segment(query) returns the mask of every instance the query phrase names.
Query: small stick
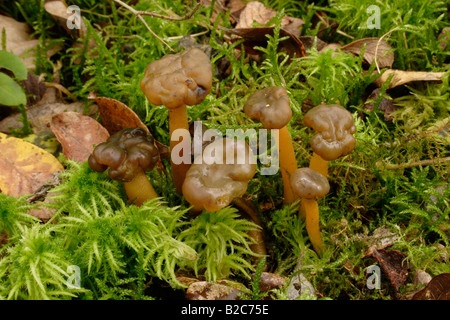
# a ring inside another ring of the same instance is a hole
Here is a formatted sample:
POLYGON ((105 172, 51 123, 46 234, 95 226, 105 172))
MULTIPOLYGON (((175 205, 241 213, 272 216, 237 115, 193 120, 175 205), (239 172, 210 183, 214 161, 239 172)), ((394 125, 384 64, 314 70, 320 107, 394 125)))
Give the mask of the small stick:
POLYGON ((446 157, 444 158, 440 158, 430 159, 412 162, 397 164, 382 164, 382 162, 381 161, 376 163, 376 167, 379 169, 384 168, 384 169, 393 170, 397 169, 410 168, 419 166, 430 165, 441 163, 450 162, 450 157, 446 157))

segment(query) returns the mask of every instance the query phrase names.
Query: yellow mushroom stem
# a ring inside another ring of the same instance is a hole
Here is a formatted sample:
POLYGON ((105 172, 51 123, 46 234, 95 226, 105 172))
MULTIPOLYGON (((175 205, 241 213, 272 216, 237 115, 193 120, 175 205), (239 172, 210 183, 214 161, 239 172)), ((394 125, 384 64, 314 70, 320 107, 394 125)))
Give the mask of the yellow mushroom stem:
MULTIPOLYGON (((169 132, 171 138, 173 133, 177 129, 184 129, 189 131, 189 128, 187 114, 187 110, 186 106, 181 106, 174 109, 169 109, 169 132)), ((186 163, 175 164, 172 160, 171 165, 173 182, 176 189, 179 194, 183 193, 182 192, 182 187, 186 174, 186 173, 190 166, 190 164, 186 163)), ((172 138, 170 141, 170 153, 177 144, 183 141, 172 141, 172 138)))
POLYGON ((285 126, 280 129, 272 131, 278 136, 279 147, 278 145, 279 163, 283 182, 284 190, 284 203, 290 203, 294 202, 295 198, 290 183, 290 176, 297 168, 297 164, 294 150, 290 134, 286 126, 285 126))
POLYGON ((141 206, 145 202, 150 199, 157 198, 158 196, 148 178, 142 169, 140 169, 137 175, 129 182, 124 182, 124 187, 128 198, 133 204, 137 206, 141 206))
POLYGON ((319 254, 322 252, 322 241, 320 233, 319 222, 319 210, 318 205, 316 199, 310 199, 302 198, 302 204, 304 207, 306 215, 306 227, 309 238, 312 244, 315 251, 319 254))
POLYGON ((310 161, 309 168, 310 168, 320 173, 326 177, 328 176, 328 161, 325 160, 320 156, 314 152, 313 151, 313 155, 310 161))

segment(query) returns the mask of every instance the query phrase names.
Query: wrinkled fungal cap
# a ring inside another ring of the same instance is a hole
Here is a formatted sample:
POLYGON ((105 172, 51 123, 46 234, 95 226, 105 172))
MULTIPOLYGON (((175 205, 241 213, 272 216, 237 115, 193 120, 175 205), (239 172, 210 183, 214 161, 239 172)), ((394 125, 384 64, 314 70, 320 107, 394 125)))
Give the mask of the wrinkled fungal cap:
POLYGON ((233 199, 241 196, 246 192, 249 180, 256 174, 256 162, 253 153, 248 144, 243 141, 226 138, 215 140, 215 141, 205 147, 203 151, 203 155, 198 156, 187 172, 182 189, 185 199, 198 211, 205 209, 211 212, 217 211, 231 203, 233 199))
POLYGON ((303 120, 304 124, 314 129, 317 133, 311 140, 311 146, 314 152, 327 161, 335 160, 339 157, 344 156, 352 152, 356 144, 356 141, 353 135, 356 131, 353 118, 350 112, 341 106, 336 104, 326 105, 324 103, 313 108, 306 113, 303 120))
POLYGON ((322 197, 328 193, 330 188, 327 178, 318 172, 312 169, 308 168, 300 168, 293 172, 290 178, 291 187, 295 195, 298 197, 306 199, 312 199, 318 197, 322 197))
POLYGON ((144 171, 151 171, 159 159, 159 151, 155 145, 153 137, 149 135, 141 128, 128 128, 120 131, 109 137, 106 142, 99 144, 88 158, 88 163, 92 169, 99 172, 103 172, 109 167, 108 173, 111 179, 124 182, 128 182, 133 179, 140 169, 144 171))
POLYGON ((278 129, 282 128, 288 124, 292 116, 292 111, 289 105, 290 101, 286 91, 283 87, 275 86, 273 87, 269 87, 255 92, 248 100, 244 106, 243 111, 249 117, 255 120, 259 120, 266 129, 278 129))
POLYGON ((151 62, 147 67, 143 78, 140 83, 141 89, 151 104, 158 105, 163 105, 169 109, 173 109, 187 105, 195 105, 201 103, 211 90, 212 82, 212 68, 211 63, 208 57, 204 52, 197 48, 192 48, 176 54, 169 54, 156 61, 151 62))

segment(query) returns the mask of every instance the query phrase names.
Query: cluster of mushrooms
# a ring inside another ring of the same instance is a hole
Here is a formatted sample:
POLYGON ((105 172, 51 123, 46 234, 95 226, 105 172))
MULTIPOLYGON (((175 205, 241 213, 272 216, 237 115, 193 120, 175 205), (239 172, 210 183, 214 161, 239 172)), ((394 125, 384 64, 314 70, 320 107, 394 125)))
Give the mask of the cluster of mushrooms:
MULTIPOLYGON (((277 134, 279 163, 283 182, 285 204, 293 203, 296 199, 301 198, 300 215, 306 219, 307 231, 311 242, 317 253, 322 253, 322 244, 319 227, 319 212, 316 199, 328 194, 330 188, 327 177, 328 173, 328 162, 348 154, 354 149, 356 142, 353 136, 356 130, 352 116, 343 106, 322 104, 311 109, 304 116, 304 124, 314 129, 317 134, 311 140, 313 155, 308 168, 298 168, 291 137, 287 126, 292 117, 289 98, 284 87, 273 86, 257 91, 248 99, 243 108, 244 113, 250 118, 261 123, 265 129, 274 129, 271 134, 277 134)), ((203 147, 203 152, 196 157, 202 157, 201 161, 194 160, 192 164, 175 161, 171 156, 171 170, 175 188, 192 206, 192 211, 198 213, 204 210, 215 212, 231 204, 234 200, 243 196, 247 189, 248 183, 256 173, 256 163, 253 152, 246 142, 225 137, 217 139, 203 147), (237 160, 237 156, 243 154, 245 158, 237 160), (221 154, 211 150, 223 150, 221 154), (222 144, 221 148, 216 148, 218 144, 222 144)), ((211 91, 212 81, 212 66, 208 57, 201 49, 191 48, 176 54, 169 54, 158 60, 151 62, 146 68, 144 77, 141 82, 141 88, 151 104, 167 106, 169 113, 169 131, 171 138, 173 132, 178 129, 189 130, 189 126, 186 107, 200 104, 211 91)), ((109 168, 108 175, 113 179, 122 181, 129 200, 137 206, 150 199, 158 197, 145 173, 152 170, 159 159, 159 153, 153 137, 140 128, 132 128, 122 130, 112 135, 107 141, 96 146, 89 158, 88 163, 93 170, 102 172, 109 168)), ((170 152, 183 140, 170 140, 170 152)))

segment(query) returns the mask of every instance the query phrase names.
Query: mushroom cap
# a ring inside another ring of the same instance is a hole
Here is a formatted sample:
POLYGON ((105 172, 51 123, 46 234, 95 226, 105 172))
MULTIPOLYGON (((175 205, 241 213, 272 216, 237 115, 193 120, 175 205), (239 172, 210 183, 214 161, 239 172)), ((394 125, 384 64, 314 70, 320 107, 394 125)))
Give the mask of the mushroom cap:
POLYGON ((311 140, 311 146, 314 152, 316 153, 325 160, 330 161, 346 155, 352 152, 356 144, 356 141, 353 135, 356 131, 353 118, 350 112, 340 105, 334 104, 329 105, 321 104, 309 110, 305 115, 303 121, 305 125, 314 129, 317 133, 311 140))
POLYGON ((290 183, 293 191, 296 196, 301 198, 308 199, 312 199, 318 197, 322 197, 329 192, 330 186, 328 180, 325 176, 314 170, 310 168, 299 168, 291 174, 290 179, 290 183))
POLYGON ((146 68, 144 76, 140 83, 141 89, 151 104, 158 105, 163 105, 169 109, 173 109, 187 105, 195 105, 201 103, 211 90, 212 82, 212 66, 209 58, 204 52, 197 48, 192 48, 176 54, 169 54, 161 58, 150 63, 146 68))
POLYGON ((140 170, 147 171, 151 171, 159 159, 159 151, 155 144, 152 136, 147 134, 142 128, 128 128, 117 132, 108 138, 106 142, 100 143, 93 151, 87 160, 90 166, 94 171, 103 172, 109 167, 108 175, 112 179, 124 182, 130 182, 140 170))
POLYGON ((274 86, 257 91, 250 96, 243 108, 244 113, 251 118, 255 120, 259 120, 266 129, 280 129, 288 124, 292 117, 292 111, 289 105, 290 100, 284 87, 274 86))
POLYGON ((198 156, 187 172, 182 188, 183 194, 186 200, 197 210, 201 210, 205 209, 213 213, 230 204, 234 198, 242 196, 246 192, 249 180, 256 174, 256 161, 251 157, 254 157, 253 152, 245 141, 237 140, 226 138, 215 140, 215 141, 205 147, 202 155, 198 156))

